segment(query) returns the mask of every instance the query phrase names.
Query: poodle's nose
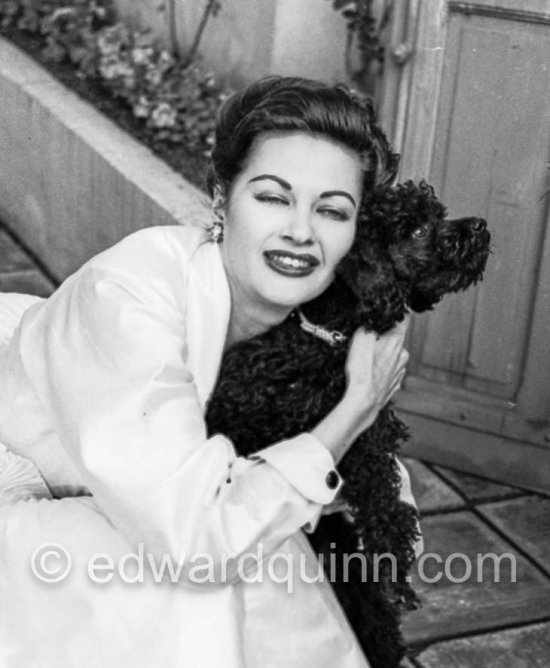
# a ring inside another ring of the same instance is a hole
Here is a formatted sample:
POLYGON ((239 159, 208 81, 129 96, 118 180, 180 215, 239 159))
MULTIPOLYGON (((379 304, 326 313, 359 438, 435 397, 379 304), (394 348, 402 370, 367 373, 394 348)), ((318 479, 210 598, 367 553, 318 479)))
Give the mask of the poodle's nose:
POLYGON ((478 218, 473 218, 471 221, 471 229, 475 232, 480 232, 486 229, 487 225, 486 221, 484 219, 478 218))

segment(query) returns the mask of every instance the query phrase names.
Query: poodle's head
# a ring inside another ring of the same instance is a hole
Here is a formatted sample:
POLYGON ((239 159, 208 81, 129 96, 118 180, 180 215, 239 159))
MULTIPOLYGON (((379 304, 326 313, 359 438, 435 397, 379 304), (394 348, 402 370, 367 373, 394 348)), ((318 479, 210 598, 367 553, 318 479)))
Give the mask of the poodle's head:
POLYGON ((421 312, 430 309, 447 293, 461 291, 481 280, 489 252, 490 237, 485 220, 477 218, 446 219, 446 209, 436 197, 432 187, 422 180, 419 184, 409 181, 395 186, 379 186, 367 193, 362 204, 356 241, 339 269, 340 274, 359 298, 359 307, 367 320, 366 325, 379 331, 384 331, 402 319, 407 310, 421 312))

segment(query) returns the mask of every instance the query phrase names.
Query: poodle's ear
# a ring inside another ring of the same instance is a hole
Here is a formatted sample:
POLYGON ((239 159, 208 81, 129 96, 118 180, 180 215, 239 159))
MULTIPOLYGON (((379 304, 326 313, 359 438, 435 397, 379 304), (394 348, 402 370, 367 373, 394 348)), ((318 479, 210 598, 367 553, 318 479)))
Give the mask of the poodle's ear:
POLYGON ((407 292, 405 284, 399 282, 392 277, 377 275, 360 297, 357 312, 360 324, 370 331, 375 331, 380 334, 387 332, 404 319, 407 312, 407 292))
POLYGON ((445 295, 450 291, 446 289, 446 285, 443 281, 441 285, 434 284, 422 285, 421 283, 413 285, 408 300, 409 306, 411 310, 417 313, 421 313, 433 309, 435 305, 441 301, 445 295))
POLYGON ((338 273, 357 298, 356 313, 358 324, 364 327, 368 330, 383 333, 391 328, 404 317, 407 311, 407 294, 405 285, 400 283, 396 279, 393 267, 386 253, 379 247, 369 244, 355 244, 350 252, 338 266, 338 273))
POLYGON ((337 267, 336 272, 343 280, 355 295, 360 299, 378 274, 384 273, 384 266, 387 261, 375 240, 367 238, 363 231, 359 229, 355 240, 350 250, 337 267))
POLYGON ((410 309, 416 313, 422 313, 429 310, 432 310, 437 303, 442 300, 442 296, 428 295, 425 293, 413 290, 410 295, 409 302, 410 309))

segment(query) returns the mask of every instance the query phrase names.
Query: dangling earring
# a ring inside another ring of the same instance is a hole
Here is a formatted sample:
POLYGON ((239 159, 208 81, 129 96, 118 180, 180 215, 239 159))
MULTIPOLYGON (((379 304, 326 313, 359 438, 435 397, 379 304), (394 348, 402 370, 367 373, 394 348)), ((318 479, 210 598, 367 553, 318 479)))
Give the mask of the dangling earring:
POLYGON ((224 228, 223 217, 215 213, 216 218, 208 228, 207 228, 209 240, 213 243, 220 243, 223 241, 224 233, 224 228))
POLYGON ((212 243, 222 243, 224 236, 224 220, 223 205, 224 201, 220 189, 216 186, 212 209, 213 221, 209 227, 207 228, 209 239, 212 243))

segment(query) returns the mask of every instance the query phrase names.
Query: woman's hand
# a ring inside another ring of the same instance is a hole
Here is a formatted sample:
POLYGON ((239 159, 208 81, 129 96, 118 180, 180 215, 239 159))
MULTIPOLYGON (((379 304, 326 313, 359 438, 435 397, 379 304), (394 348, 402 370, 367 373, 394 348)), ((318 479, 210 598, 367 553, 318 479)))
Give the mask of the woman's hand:
POLYGON ((408 324, 408 317, 389 332, 379 337, 372 333, 368 333, 361 329, 356 331, 351 342, 346 364, 346 372, 348 384, 344 399, 357 414, 359 433, 365 430, 374 422, 379 411, 391 398, 400 387, 405 373, 409 355, 403 346, 408 324))
POLYGON ((312 432, 332 453, 336 461, 339 461, 359 434, 373 424, 380 410, 392 397, 399 388, 404 377, 406 364, 409 357, 403 346, 408 324, 408 318, 389 332, 379 337, 373 333, 367 333, 363 330, 357 330, 352 339, 346 363, 347 389, 341 401, 312 432))

